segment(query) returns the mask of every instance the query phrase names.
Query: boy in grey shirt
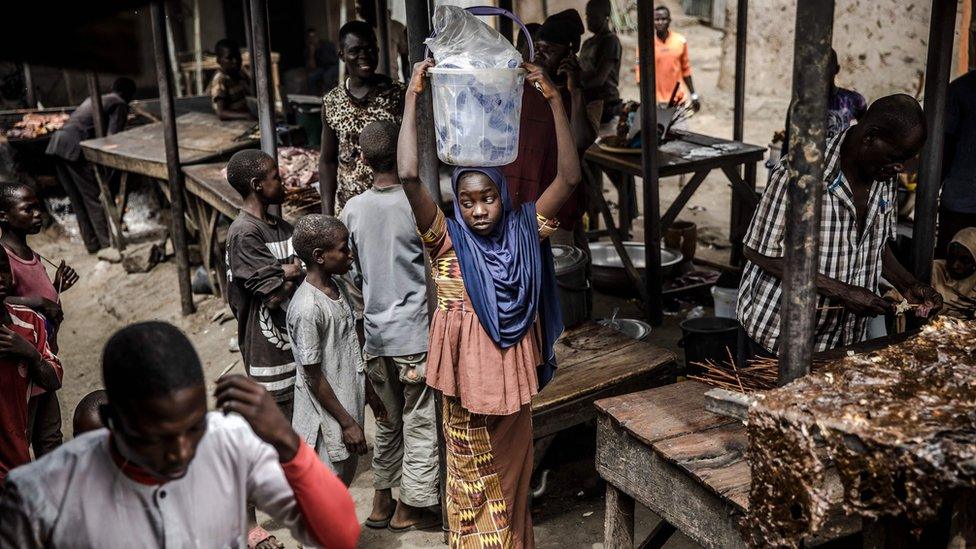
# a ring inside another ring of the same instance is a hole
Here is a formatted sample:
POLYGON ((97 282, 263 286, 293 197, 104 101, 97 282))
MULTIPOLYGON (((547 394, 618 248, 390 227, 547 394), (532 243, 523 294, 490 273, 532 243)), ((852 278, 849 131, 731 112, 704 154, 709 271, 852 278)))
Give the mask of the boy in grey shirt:
POLYGON ((356 473, 358 455, 366 454, 367 448, 363 429, 366 394, 365 365, 355 328, 355 320, 346 293, 337 278, 349 271, 353 258, 349 246, 349 232, 336 217, 314 214, 300 218, 291 237, 295 251, 308 268, 306 278, 293 296, 288 308, 287 325, 297 366, 296 373, 293 425, 296 431, 336 473, 348 487, 356 473))
POLYGON ((378 421, 372 466, 375 492, 372 512, 364 524, 374 528, 388 527, 394 531, 440 526, 440 516, 429 509, 438 503, 438 472, 437 427, 433 392, 426 384, 425 373, 429 324, 424 252, 412 211, 396 174, 396 148, 399 126, 389 121, 375 121, 365 127, 358 138, 364 161, 374 170, 372 188, 348 201, 341 215, 350 232, 350 238, 355 257, 354 267, 363 292, 363 315, 368 378, 386 412, 386 421, 378 421), (399 487, 399 504, 392 496, 393 487, 399 487))

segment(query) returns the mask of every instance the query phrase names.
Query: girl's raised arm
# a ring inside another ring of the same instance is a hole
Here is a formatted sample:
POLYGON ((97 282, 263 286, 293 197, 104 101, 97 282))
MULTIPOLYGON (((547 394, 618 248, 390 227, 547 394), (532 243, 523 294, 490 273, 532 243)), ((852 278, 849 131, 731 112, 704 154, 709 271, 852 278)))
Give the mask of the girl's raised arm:
POLYGON ((435 64, 432 58, 414 64, 413 73, 406 93, 403 117, 398 139, 397 158, 398 175, 414 214, 420 233, 426 232, 435 220, 438 208, 419 176, 419 158, 417 144, 417 130, 416 107, 417 99, 423 91, 427 69, 435 64))
POLYGON ((524 68, 529 72, 526 76, 527 88, 523 93, 542 93, 548 102, 553 114, 557 144, 557 175, 536 202, 537 214, 547 218, 555 217, 564 203, 572 194, 581 179, 580 163, 570 124, 560 94, 541 67, 529 63, 523 63, 524 68))

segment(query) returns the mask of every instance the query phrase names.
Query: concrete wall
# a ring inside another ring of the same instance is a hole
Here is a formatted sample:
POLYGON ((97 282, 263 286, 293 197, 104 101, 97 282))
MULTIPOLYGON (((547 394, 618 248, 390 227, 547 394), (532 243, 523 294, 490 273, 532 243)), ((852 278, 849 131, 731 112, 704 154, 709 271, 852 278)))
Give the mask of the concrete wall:
MULTIPOLYGON (((903 92, 915 95, 920 89, 926 58, 930 5, 929 0, 836 0, 833 46, 838 53, 841 71, 837 78, 838 85, 855 89, 871 100, 892 93, 903 92)), ((749 0, 746 95, 767 95, 787 97, 791 94, 795 0, 749 0)), ((733 84, 735 45, 736 1, 728 0, 727 5, 726 30, 721 60, 720 87, 731 90, 733 84)), ((961 4, 957 21, 962 21, 961 4)))

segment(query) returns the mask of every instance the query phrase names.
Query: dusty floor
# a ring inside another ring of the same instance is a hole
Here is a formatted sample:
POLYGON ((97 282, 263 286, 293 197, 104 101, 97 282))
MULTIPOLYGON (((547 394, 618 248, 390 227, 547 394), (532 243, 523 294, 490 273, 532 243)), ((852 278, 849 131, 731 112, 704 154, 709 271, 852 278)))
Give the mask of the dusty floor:
MULTIPOLYGON (((190 336, 203 360, 208 382, 228 368, 241 373, 240 355, 228 350, 236 325, 228 313, 215 320, 226 308, 218 299, 196 296, 197 314, 181 317, 174 264, 166 262, 147 274, 126 275, 120 265, 103 262, 85 254, 81 243, 50 231, 35 238, 32 243, 40 253, 55 261, 63 258, 82 275, 79 284, 63 296, 66 321, 60 337, 66 376, 61 396, 66 438, 70 436, 70 414, 81 397, 100 386, 100 351, 107 338, 119 327, 141 320, 164 320, 176 324, 190 336)), ((546 493, 534 504, 535 534, 539 547, 603 547, 603 485, 593 468, 594 432, 592 426, 583 426, 561 434, 542 467, 552 469, 546 493)), ((731 91, 717 89, 721 33, 679 16, 675 9, 675 28, 689 37, 696 82, 704 104, 703 112, 689 122, 692 130, 719 136, 731 136, 731 91)), ((723 175, 710 175, 680 217, 697 222, 700 232, 719 236, 700 244, 699 255, 712 259, 727 260, 727 239, 730 191, 723 175)), ((747 99, 746 141, 765 146, 773 131, 782 127, 784 104, 757 96, 747 99)), ((441 532, 415 532, 402 535, 364 529, 362 547, 431 547, 443 544, 441 532)), ((372 493, 367 454, 352 488, 360 520, 368 514, 372 493)), ((684 318, 684 311, 666 317, 665 324, 650 336, 653 343, 673 349, 680 334, 676 323, 684 318)), ((621 316, 638 316, 634 303, 599 295, 596 305, 596 316, 605 316, 619 306, 621 316)), ((625 71, 633 65, 634 38, 623 37, 626 55, 622 83, 624 97, 637 99, 633 74, 625 71)), ((678 179, 662 180, 662 212, 679 191, 678 179)), ((658 519, 644 508, 637 513, 638 537, 652 528, 658 519)), ((668 543, 668 547, 689 547, 695 544, 678 534, 668 543)), ((275 531, 292 548, 296 544, 285 531, 275 531)), ((760 185, 765 178, 765 170, 760 168, 760 185)), ((371 418, 366 432, 374 430, 371 418)))

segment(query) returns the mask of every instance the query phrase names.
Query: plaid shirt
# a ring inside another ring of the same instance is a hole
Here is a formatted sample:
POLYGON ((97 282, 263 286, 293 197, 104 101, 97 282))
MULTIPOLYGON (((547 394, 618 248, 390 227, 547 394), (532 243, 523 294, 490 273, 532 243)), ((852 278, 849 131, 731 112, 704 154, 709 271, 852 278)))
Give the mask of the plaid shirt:
MULTIPOLYGON (((830 278, 876 292, 882 270, 882 257, 888 240, 895 237, 895 207, 896 189, 893 178, 873 183, 869 194, 865 227, 859 238, 852 191, 840 168, 840 151, 845 132, 828 140, 825 153, 824 184, 820 233, 819 272, 830 278)), ((739 291, 737 317, 749 335, 768 350, 778 353, 780 328, 781 280, 750 262, 746 265, 739 291)), ((789 176, 784 158, 774 172, 752 220, 743 244, 764 256, 780 258, 785 256, 785 229, 789 176)), ((842 304, 818 294, 815 335, 815 351, 821 351, 855 343, 863 339, 868 319, 844 310, 818 310, 823 307, 842 304)))

